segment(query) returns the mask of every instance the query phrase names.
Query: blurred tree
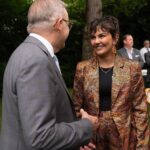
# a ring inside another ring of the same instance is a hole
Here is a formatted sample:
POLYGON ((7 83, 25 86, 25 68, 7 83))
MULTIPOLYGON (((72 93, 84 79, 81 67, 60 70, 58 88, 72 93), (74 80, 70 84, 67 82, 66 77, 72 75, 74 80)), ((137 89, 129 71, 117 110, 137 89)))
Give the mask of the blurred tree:
POLYGON ((90 44, 89 33, 89 25, 91 22, 92 21, 96 18, 100 18, 102 15, 102 4, 101 0, 86 0, 86 25, 84 29, 83 43, 82 52, 82 59, 87 59, 91 57, 92 55, 92 49, 90 44))

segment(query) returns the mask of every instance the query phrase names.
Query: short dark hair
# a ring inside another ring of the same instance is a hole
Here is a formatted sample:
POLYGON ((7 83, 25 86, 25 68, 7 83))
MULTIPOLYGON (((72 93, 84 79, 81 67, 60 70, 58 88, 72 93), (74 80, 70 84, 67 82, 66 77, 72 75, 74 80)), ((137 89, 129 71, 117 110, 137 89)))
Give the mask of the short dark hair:
POLYGON ((125 34, 123 37, 123 41, 127 39, 126 38, 129 36, 133 36, 130 34, 125 34))
POLYGON ((116 34, 119 34, 119 23, 118 19, 112 16, 104 16, 104 17, 97 19, 93 20, 90 24, 90 33, 94 32, 94 33, 97 31, 97 27, 100 27, 101 29, 106 31, 109 32, 112 36, 114 39, 116 36, 116 34))

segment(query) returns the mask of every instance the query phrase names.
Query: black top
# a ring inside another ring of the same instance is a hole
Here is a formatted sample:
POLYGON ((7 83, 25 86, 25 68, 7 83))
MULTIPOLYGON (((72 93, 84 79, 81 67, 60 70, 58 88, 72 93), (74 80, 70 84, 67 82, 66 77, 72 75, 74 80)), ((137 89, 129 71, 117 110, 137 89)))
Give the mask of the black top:
POLYGON ((111 102, 112 102, 111 98, 112 82, 113 67, 111 68, 99 68, 99 75, 100 73, 99 77, 100 81, 99 79, 100 83, 99 81, 100 86, 98 87, 100 87, 99 91, 100 99, 100 111, 107 111, 111 110, 111 102))

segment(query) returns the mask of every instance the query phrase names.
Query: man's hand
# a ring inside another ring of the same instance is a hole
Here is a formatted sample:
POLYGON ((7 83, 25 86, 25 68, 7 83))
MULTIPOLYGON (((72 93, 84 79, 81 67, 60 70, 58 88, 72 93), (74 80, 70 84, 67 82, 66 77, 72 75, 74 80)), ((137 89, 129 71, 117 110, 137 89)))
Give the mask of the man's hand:
POLYGON ((92 143, 90 142, 89 144, 81 147, 80 146, 80 150, 92 150, 96 149, 96 146, 92 143))
POLYGON ((83 119, 84 118, 89 119, 91 122, 93 126, 93 130, 95 131, 98 127, 99 125, 98 118, 95 116, 90 115, 85 111, 82 109, 80 109, 81 118, 83 119))

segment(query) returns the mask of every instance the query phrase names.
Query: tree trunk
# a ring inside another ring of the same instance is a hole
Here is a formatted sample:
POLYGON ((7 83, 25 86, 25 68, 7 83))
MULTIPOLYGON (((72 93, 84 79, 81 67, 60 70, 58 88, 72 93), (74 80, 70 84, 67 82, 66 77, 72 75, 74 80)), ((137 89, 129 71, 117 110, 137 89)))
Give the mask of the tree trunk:
POLYGON ((100 18, 102 15, 102 4, 101 0, 86 0, 86 25, 84 29, 83 41, 82 52, 82 58, 83 60, 88 59, 92 56, 92 47, 91 49, 89 34, 90 36, 89 31, 89 25, 91 22, 92 21, 96 18, 100 18))

